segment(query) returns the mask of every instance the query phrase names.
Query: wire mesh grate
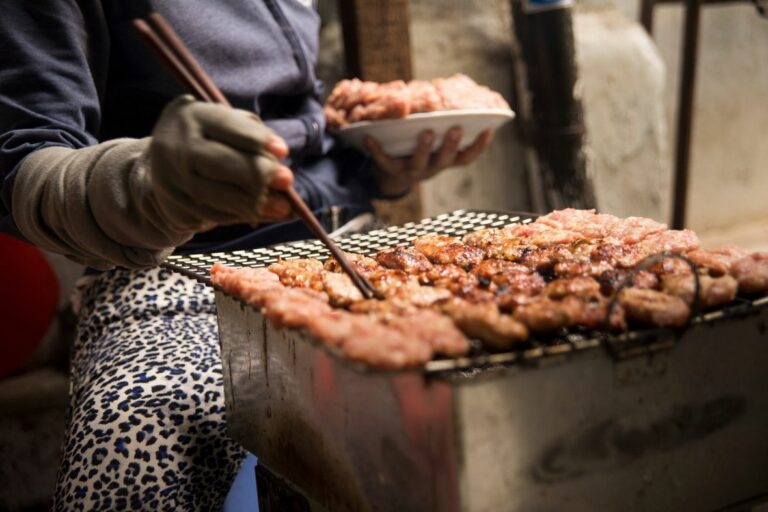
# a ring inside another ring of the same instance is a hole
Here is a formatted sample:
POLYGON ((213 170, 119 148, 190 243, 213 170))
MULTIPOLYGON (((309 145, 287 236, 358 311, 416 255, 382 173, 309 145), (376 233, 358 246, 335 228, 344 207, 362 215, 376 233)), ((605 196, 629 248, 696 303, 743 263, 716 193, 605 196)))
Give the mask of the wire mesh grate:
MULTIPOLYGON (((439 215, 418 221, 348 236, 337 240, 339 247, 348 252, 370 255, 382 249, 407 244, 416 237, 429 234, 460 236, 482 228, 499 227, 515 223, 530 222, 536 217, 532 214, 471 210, 458 210, 453 212, 439 215)), ((171 256, 163 265, 168 268, 209 284, 209 269, 216 262, 239 267, 264 267, 280 259, 312 258, 325 259, 329 257, 329 253, 319 240, 305 240, 290 243, 248 250, 171 256)))

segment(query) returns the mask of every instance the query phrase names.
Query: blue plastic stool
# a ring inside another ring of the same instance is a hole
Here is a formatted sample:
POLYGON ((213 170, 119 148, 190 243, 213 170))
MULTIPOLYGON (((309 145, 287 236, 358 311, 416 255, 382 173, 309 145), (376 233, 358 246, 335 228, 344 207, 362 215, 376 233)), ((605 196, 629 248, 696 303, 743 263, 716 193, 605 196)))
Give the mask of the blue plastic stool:
POLYGON ((252 454, 248 453, 242 466, 233 483, 224 503, 223 512, 259 512, 256 484, 255 468, 257 463, 257 458, 252 454))

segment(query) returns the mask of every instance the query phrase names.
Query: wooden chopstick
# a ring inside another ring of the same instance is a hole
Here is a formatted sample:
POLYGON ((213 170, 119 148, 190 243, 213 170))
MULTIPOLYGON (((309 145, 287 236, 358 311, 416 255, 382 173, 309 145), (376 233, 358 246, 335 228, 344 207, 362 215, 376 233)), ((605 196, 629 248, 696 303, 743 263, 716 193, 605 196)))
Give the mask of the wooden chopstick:
POLYGON ((154 30, 144 20, 136 19, 132 21, 134 27, 142 38, 148 45, 160 58, 172 72, 178 81, 194 95, 198 100, 208 102, 213 102, 213 99, 189 71, 181 62, 175 53, 154 30))
POLYGON ((199 64, 192 54, 175 31, 160 13, 153 13, 148 16, 150 22, 175 54, 179 60, 194 77, 210 97, 210 102, 223 104, 230 107, 232 106, 225 96, 199 64))
MULTIPOLYGON (((198 100, 231 106, 228 100, 203 69, 167 21, 158 13, 154 13, 149 16, 152 26, 140 19, 133 20, 133 25, 144 40, 173 72, 176 77, 198 100)), ((295 212, 304 222, 313 233, 328 249, 365 298, 382 298, 374 287, 351 266, 344 254, 332 240, 295 189, 291 187, 283 192, 295 212)))
POLYGON ((314 234, 318 238, 322 241, 336 259, 365 298, 381 298, 377 292, 369 282, 355 270, 351 266, 343 253, 328 235, 322 226, 298 194, 293 187, 284 192, 294 210, 314 234))

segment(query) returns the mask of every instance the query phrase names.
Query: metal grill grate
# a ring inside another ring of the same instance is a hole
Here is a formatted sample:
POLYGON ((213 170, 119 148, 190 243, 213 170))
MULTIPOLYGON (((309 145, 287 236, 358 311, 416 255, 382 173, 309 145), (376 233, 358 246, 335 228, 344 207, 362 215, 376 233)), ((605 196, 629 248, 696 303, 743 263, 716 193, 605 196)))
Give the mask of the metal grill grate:
MULTIPOLYGON (((599 331, 584 331, 578 328, 572 328, 543 339, 531 338, 516 351, 499 354, 488 354, 463 358, 430 361, 425 370, 429 373, 460 372, 455 375, 527 361, 537 361, 544 357, 560 355, 605 345, 613 356, 620 359, 667 348, 675 343, 681 331, 659 328, 636 330, 613 336, 599 331)), ((370 255, 384 248, 407 244, 416 237, 427 234, 444 234, 458 237, 475 230, 488 227, 500 227, 515 223, 528 223, 535 219, 536 215, 528 213, 459 210, 416 222, 349 236, 338 240, 340 247, 346 251, 370 255)), ((317 258, 323 260, 330 255, 319 240, 309 240, 249 250, 172 256, 162 265, 168 268, 210 285, 209 269, 216 262, 242 267, 265 267, 279 259, 317 258)), ((692 323, 712 322, 740 316, 754 311, 756 307, 768 307, 768 296, 755 299, 738 298, 731 304, 714 311, 707 312, 692 319, 692 323)))
MULTIPOLYGON (((514 223, 529 223, 535 218, 533 214, 471 210, 458 210, 453 212, 415 222, 359 234, 355 234, 338 240, 340 246, 344 251, 370 255, 384 248, 407 244, 414 238, 427 234, 439 234, 459 236, 478 229, 489 227, 500 227, 514 223)), ((279 258, 286 259, 313 258, 324 259, 329 257, 329 253, 319 240, 308 240, 250 250, 172 256, 164 263, 165 267, 210 284, 209 269, 214 263, 219 262, 232 266, 245 267, 264 267, 275 262, 279 258)))

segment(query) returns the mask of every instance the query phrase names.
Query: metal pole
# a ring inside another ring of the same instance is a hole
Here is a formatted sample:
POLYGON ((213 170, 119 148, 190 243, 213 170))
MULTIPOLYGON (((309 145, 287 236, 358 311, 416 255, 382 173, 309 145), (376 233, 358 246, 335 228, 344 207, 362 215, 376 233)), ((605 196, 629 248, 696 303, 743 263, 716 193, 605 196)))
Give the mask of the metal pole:
POLYGON ((653 13, 655 5, 655 0, 641 0, 640 15, 640 21, 649 35, 652 35, 653 29, 653 13))
POLYGON ((681 67, 681 78, 679 99, 676 149, 672 228, 681 230, 685 225, 685 221, 687 201, 688 175, 690 159, 690 147, 692 130, 695 81, 698 47, 698 40, 701 0, 686 0, 685 9, 685 20, 683 42, 683 55, 681 67))
POLYGON ((572 8, 569 0, 512 0, 515 29, 525 61, 531 97, 532 113, 532 134, 537 153, 546 194, 546 205, 549 209, 566 207, 591 208, 595 206, 594 192, 586 171, 586 157, 584 151, 585 130, 581 100, 576 95, 575 87, 578 80, 572 26, 572 8))

